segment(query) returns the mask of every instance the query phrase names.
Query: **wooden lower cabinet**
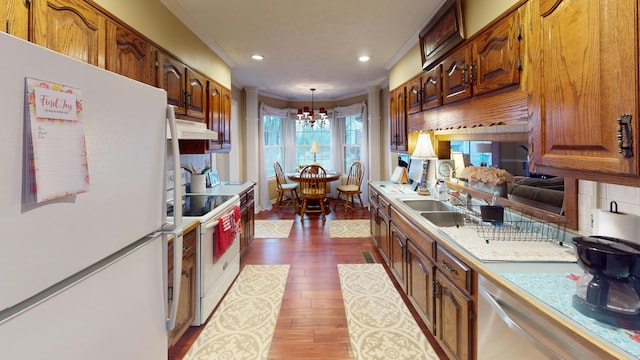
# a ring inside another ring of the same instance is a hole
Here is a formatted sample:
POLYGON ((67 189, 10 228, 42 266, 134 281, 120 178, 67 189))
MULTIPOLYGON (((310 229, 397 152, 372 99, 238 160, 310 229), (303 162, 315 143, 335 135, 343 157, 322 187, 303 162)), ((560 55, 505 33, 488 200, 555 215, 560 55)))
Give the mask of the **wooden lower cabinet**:
POLYGON ((377 215, 378 237, 377 242, 379 245, 379 250, 384 260, 388 265, 390 262, 391 250, 390 227, 390 221, 388 216, 382 209, 377 209, 377 215))
POLYGON ((389 267, 396 278, 403 291, 407 292, 406 277, 406 250, 407 236, 392 222, 390 226, 390 248, 389 267))
POLYGON ((242 231, 240 235, 240 252, 241 256, 245 253, 253 238, 255 233, 255 215, 254 211, 255 207, 254 194, 254 184, 250 188, 240 194, 240 206, 242 226, 242 231))
POLYGON ((409 239, 406 246, 407 280, 407 284, 406 293, 410 301, 426 325, 429 330, 433 333, 435 329, 434 308, 434 304, 435 300, 434 295, 435 265, 432 259, 427 256, 409 239))
POLYGON ((169 243, 168 259, 169 265, 168 282, 169 299, 168 308, 172 308, 173 294, 179 292, 179 303, 176 316, 175 328, 168 333, 168 343, 169 347, 173 346, 187 330, 195 318, 196 291, 196 269, 195 265, 196 243, 196 228, 194 227, 183 234, 183 252, 180 289, 175 289, 173 282, 173 273, 175 270, 173 267, 173 248, 169 243))
POLYGON ((454 285, 441 270, 438 269, 435 274, 435 285, 436 289, 435 304, 436 338, 443 349, 450 359, 471 359, 472 340, 472 334, 471 317, 473 306, 473 299, 454 285))

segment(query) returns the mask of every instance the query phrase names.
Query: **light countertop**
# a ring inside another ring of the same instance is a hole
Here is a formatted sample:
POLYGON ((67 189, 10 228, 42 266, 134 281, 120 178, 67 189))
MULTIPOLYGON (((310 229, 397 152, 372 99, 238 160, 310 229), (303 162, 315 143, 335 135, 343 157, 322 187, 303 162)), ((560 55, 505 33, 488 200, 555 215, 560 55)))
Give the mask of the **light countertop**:
MULTIPOLYGON (((374 181, 370 182, 382 196, 391 201, 392 206, 409 219, 414 224, 436 239, 439 245, 444 247, 476 271, 503 289, 547 315, 558 324, 587 343, 595 343, 613 358, 640 358, 640 342, 635 340, 640 332, 610 326, 591 319, 574 310, 571 306, 571 297, 575 291, 575 282, 570 280, 584 273, 576 262, 522 261, 482 261, 440 228, 423 218, 419 213, 401 201, 407 199, 423 199, 432 197, 419 195, 406 184, 401 185, 386 181, 374 181), (552 284, 556 287, 550 290, 552 284)), ((565 246, 575 234, 568 232, 566 237, 565 246)), ((487 245, 500 245, 495 242, 487 245)))

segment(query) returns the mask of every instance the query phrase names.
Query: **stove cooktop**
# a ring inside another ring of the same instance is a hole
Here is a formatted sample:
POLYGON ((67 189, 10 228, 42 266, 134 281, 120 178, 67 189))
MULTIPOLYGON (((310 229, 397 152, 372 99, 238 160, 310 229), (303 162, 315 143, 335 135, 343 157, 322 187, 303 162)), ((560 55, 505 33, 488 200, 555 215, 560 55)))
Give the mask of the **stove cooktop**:
MULTIPOLYGON (((210 212, 233 197, 232 195, 194 195, 188 194, 183 196, 183 217, 200 217, 210 212)), ((167 217, 173 217, 173 206, 167 206, 167 217)))

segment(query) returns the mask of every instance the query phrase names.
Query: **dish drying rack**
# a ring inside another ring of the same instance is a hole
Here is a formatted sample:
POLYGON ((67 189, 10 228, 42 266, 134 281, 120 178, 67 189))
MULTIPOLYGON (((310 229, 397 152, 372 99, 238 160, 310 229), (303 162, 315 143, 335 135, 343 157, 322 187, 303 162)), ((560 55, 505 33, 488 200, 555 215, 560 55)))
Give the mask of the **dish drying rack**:
POLYGON ((564 244, 567 221, 552 221, 542 220, 507 207, 504 207, 503 221, 484 221, 481 215, 480 206, 474 205, 469 207, 455 206, 456 210, 464 220, 465 226, 475 226, 479 236, 484 239, 488 244, 491 241, 539 241, 556 242, 561 246, 564 244))

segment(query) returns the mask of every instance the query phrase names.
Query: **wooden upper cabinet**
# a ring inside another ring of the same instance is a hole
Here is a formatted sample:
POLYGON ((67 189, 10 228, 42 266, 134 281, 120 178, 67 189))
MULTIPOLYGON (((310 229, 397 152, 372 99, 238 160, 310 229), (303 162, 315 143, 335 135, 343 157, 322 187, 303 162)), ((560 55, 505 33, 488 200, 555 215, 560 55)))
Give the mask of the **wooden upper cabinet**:
POLYGON ((443 102, 445 104, 450 103, 468 98, 472 96, 471 77, 471 48, 468 46, 463 46, 447 57, 442 63, 443 102))
POLYGON ((188 68, 186 68, 185 101, 186 115, 190 117, 200 119, 204 122, 207 100, 207 90, 206 92, 207 79, 198 73, 188 68))
POLYGON ((33 22, 32 41, 37 44, 81 61, 104 68, 105 64, 106 30, 106 20, 105 16, 82 0, 32 0, 33 22))
POLYGON ((154 76, 154 67, 155 61, 153 57, 153 50, 151 44, 144 38, 125 27, 115 22, 107 21, 107 54, 106 69, 135 80, 154 86, 156 82, 154 76))
POLYGON ((406 107, 407 105, 407 113, 412 114, 418 112, 422 110, 422 98, 423 94, 422 81, 422 76, 418 76, 408 82, 405 86, 407 94, 406 107))
POLYGON ((232 95, 230 90, 223 87, 222 90, 220 117, 219 138, 223 149, 231 149, 231 107, 232 95))
POLYGON ((167 103, 176 107, 175 112, 177 117, 186 113, 184 98, 185 96, 185 69, 186 71, 185 65, 181 62, 160 51, 157 51, 157 87, 164 89, 167 93, 167 103))
POLYGON ((422 76, 422 89, 423 93, 422 100, 422 110, 425 110, 440 106, 443 102, 442 91, 442 69, 441 65, 438 65, 425 72, 422 76))
POLYGON ((405 87, 401 86, 390 93, 390 136, 391 150, 396 151, 408 151, 407 133, 407 119, 405 103, 405 87))
POLYGON ((522 36, 521 18, 524 7, 522 7, 482 33, 472 42, 473 62, 473 95, 478 95, 511 85, 520 83, 520 72, 522 68, 522 60, 520 56, 520 47, 522 36))
POLYGON ((530 31, 535 37, 528 42, 528 60, 532 68, 529 88, 531 92, 529 97, 530 117, 529 122, 530 160, 533 166, 537 165, 604 173, 627 174, 638 175, 638 61, 637 0, 604 1, 600 0, 536 0, 531 2, 532 21, 530 31), (619 153, 618 132, 621 128, 623 146, 630 145, 630 149, 619 153), (620 126, 617 121, 626 114, 630 116, 630 127, 620 126))
POLYGON ((221 110, 222 86, 213 81, 209 81, 208 88, 207 128, 218 133, 218 139, 214 140, 209 140, 209 150, 217 150, 221 149, 220 134, 220 121, 221 110))
POLYGON ((5 32, 25 40, 29 40, 29 30, 28 26, 29 20, 29 9, 24 0, 0 0, 0 19, 2 20, 2 24, 0 28, 0 31, 5 32))

